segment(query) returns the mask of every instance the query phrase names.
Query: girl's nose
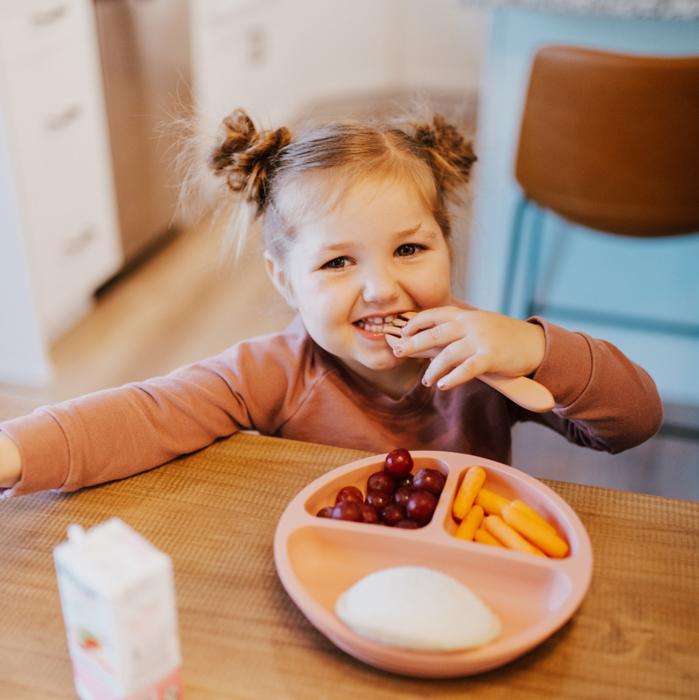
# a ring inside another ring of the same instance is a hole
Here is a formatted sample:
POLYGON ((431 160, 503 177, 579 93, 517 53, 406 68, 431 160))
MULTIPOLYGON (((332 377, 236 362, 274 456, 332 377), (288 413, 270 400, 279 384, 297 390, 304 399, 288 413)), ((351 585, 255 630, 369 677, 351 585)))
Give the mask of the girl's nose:
POLYGON ((397 297, 398 283, 389 272, 385 270, 380 270, 367 274, 364 279, 362 297, 365 302, 377 304, 389 302, 397 297))

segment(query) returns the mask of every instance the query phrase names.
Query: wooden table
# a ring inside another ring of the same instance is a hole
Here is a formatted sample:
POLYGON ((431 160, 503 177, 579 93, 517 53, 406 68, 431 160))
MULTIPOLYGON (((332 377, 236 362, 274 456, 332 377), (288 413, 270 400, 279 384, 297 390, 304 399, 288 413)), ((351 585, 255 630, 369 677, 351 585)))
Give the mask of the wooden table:
POLYGON ((696 698, 699 679, 696 662, 699 643, 699 504, 560 482, 547 482, 577 510, 591 537, 595 558, 593 584, 574 618, 535 650, 506 666, 478 676, 438 681, 399 677, 369 667, 338 650, 307 622, 277 580, 272 555, 273 530, 287 502, 306 484, 331 468, 366 455, 358 451, 242 434, 140 476, 73 494, 46 493, 0 502, 0 698, 14 700, 75 697, 52 559, 52 548, 65 538, 66 528, 73 521, 87 527, 117 515, 174 558, 186 698, 290 698, 308 700, 319 698, 509 698, 696 698))

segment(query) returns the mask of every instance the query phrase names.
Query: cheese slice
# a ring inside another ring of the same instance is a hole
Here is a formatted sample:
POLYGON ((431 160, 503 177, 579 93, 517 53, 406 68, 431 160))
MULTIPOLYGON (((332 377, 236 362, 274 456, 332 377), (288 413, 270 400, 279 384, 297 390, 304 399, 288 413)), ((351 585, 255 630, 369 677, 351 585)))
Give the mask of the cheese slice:
POLYGON ((431 568, 406 566, 379 570, 362 578, 338 597, 335 607, 338 617, 359 635, 384 644, 422 651, 452 651, 478 647, 493 641, 501 632, 501 621, 468 587, 452 577, 431 568))

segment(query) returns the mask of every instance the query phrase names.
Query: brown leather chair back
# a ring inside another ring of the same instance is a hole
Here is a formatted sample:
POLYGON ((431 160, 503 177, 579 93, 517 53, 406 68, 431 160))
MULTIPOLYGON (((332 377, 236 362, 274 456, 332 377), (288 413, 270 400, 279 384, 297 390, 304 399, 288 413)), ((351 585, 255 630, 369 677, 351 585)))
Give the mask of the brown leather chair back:
POLYGON ((699 57, 655 57, 613 53, 568 46, 548 46, 539 50, 534 60, 523 114, 515 174, 527 197, 573 222, 610 233, 647 237, 699 232, 699 57))

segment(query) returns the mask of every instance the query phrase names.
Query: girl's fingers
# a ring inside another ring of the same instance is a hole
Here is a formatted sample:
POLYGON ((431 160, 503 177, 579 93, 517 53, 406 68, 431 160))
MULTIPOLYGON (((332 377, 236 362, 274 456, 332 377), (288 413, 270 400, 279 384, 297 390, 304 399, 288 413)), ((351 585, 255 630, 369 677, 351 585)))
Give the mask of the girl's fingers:
MULTIPOLYGON (((438 389, 447 390, 469 381, 487 372, 489 368, 486 356, 476 354, 466 359, 445 371, 436 370, 434 374, 430 374, 429 385, 436 381, 438 389)), ((432 370, 433 361, 428 368, 426 375, 432 370)))
POLYGON ((458 322, 451 320, 424 329, 411 336, 403 337, 390 344, 397 356, 409 356, 414 357, 423 356, 434 356, 437 352, 429 352, 443 348, 456 341, 464 338, 463 330, 458 322))
POLYGON ((468 346, 467 341, 462 339, 453 343, 442 349, 439 353, 430 363, 423 376, 423 382, 428 386, 432 385, 448 373, 468 359, 473 355, 473 350, 468 346))
POLYGON ((454 320, 463 313, 463 310, 456 307, 447 306, 434 308, 418 312, 403 328, 403 337, 406 338, 428 329, 454 320))
POLYGON ((404 341, 403 341, 386 333, 385 338, 387 343, 391 348, 397 357, 404 356, 409 356, 415 358, 434 358, 440 351, 439 347, 422 352, 406 352, 404 346, 404 341))

